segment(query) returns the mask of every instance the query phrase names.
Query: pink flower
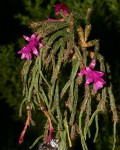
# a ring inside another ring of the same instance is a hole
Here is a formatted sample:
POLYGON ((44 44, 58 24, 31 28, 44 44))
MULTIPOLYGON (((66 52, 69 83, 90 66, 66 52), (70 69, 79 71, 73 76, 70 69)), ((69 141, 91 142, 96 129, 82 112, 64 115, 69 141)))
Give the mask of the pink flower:
POLYGON ((85 85, 88 85, 92 82, 94 82, 94 88, 96 91, 101 88, 102 88, 105 83, 106 83, 102 78, 102 76, 105 74, 102 72, 94 70, 94 68, 96 64, 95 60, 93 59, 90 65, 90 67, 86 67, 82 69, 82 71, 78 73, 78 76, 81 76, 86 75, 87 79, 85 83, 85 85))
POLYGON ((28 112, 27 120, 26 120, 24 128, 20 136, 19 140, 19 144, 22 144, 23 142, 24 137, 27 130, 27 127, 31 125, 30 124, 31 115, 29 111, 28 112))
POLYGON ((28 60, 32 58, 32 54, 30 53, 32 53, 37 56, 39 55, 37 48, 37 46, 42 47, 43 45, 39 42, 40 38, 39 34, 36 38, 36 34, 34 33, 33 33, 30 38, 24 35, 23 34, 24 39, 28 41, 29 43, 21 49, 18 53, 19 54, 23 54, 21 55, 21 59, 27 58, 26 59, 28 60))
POLYGON ((60 13, 61 8, 64 14, 69 14, 68 9, 67 11, 67 7, 64 3, 60 2, 62 3, 56 4, 54 6, 56 10, 55 14, 57 15, 61 14, 60 13))

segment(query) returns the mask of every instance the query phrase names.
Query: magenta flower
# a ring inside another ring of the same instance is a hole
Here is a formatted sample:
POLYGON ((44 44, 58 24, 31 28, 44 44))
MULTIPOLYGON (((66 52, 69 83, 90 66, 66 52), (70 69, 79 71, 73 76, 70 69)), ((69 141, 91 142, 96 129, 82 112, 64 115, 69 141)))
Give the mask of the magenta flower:
POLYGON ((27 130, 28 126, 30 126, 31 114, 29 110, 28 113, 27 120, 26 120, 24 128, 20 136, 19 140, 19 144, 22 144, 23 142, 24 137, 27 130))
POLYGON ((94 70, 96 63, 94 59, 93 59, 90 65, 90 67, 86 67, 82 69, 82 71, 78 73, 78 76, 81 76, 86 75, 87 79, 86 80, 85 85, 88 85, 92 82, 94 82, 94 88, 96 91, 101 88, 102 88, 105 83, 106 83, 102 78, 102 76, 105 74, 102 72, 94 70))
POLYGON ((36 34, 34 33, 33 33, 30 38, 24 35, 23 34, 24 39, 28 41, 29 43, 21 49, 18 53, 19 54, 23 54, 21 55, 21 59, 27 58, 26 59, 28 60, 32 58, 32 53, 37 56, 39 55, 37 48, 37 46, 42 47, 43 45, 39 42, 40 38, 39 34, 36 38, 36 34))
POLYGON ((59 4, 55 4, 54 6, 56 10, 55 14, 57 15, 61 14, 60 13, 61 8, 64 14, 69 14, 68 9, 67 11, 67 6, 63 3, 62 2, 59 4))

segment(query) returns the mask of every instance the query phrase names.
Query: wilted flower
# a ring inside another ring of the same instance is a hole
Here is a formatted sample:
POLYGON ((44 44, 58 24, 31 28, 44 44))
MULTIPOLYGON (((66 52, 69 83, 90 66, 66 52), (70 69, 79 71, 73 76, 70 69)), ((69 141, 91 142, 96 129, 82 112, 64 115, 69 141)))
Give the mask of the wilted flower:
POLYGON ((60 2, 62 3, 56 4, 54 6, 56 10, 55 14, 58 15, 60 14, 60 10, 62 10, 64 14, 69 14, 68 9, 67 11, 67 7, 64 3, 60 2))
POLYGON ((81 76, 86 75, 87 79, 86 80, 85 85, 88 85, 92 82, 94 82, 94 88, 97 92, 98 89, 102 88, 105 83, 106 83, 102 78, 102 76, 105 74, 102 72, 94 70, 94 68, 96 64, 95 60, 93 59, 89 67, 87 67, 83 68, 81 72, 78 73, 78 76, 81 76))
POLYGON ((28 60, 32 58, 32 53, 37 56, 39 55, 39 53, 37 49, 37 46, 42 47, 43 46, 42 43, 39 42, 40 38, 39 34, 36 38, 36 34, 34 33, 33 33, 30 38, 24 35, 24 37, 23 35, 24 39, 28 41, 29 43, 21 49, 18 53, 19 54, 23 54, 21 55, 21 59, 27 58, 26 59, 28 60))
POLYGON ((25 134, 27 130, 27 127, 30 126, 30 122, 31 116, 30 111, 28 111, 28 114, 26 122, 23 130, 20 136, 19 140, 19 144, 21 144, 23 141, 25 134))
POLYGON ((52 140, 52 133, 54 130, 52 126, 52 124, 50 124, 49 134, 47 138, 47 144, 51 142, 50 141, 52 140))

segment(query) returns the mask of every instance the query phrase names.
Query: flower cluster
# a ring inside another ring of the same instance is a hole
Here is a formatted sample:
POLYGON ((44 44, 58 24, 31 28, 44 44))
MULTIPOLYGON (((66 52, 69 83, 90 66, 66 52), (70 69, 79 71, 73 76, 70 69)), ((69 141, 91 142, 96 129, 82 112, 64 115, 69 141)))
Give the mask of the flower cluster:
MULTIPOLYGON (((39 53, 37 49, 38 46, 41 47, 43 46, 42 43, 39 42, 40 38, 39 34, 38 36, 34 33, 33 33, 30 38, 27 36, 23 35, 23 38, 29 42, 28 44, 21 49, 18 53, 19 54, 23 54, 21 55, 21 59, 27 58, 26 59, 28 60, 32 58, 32 53, 37 56, 39 55, 39 53)), ((56 10, 55 14, 58 15, 59 15, 61 10, 62 10, 64 14, 68 14, 69 13, 67 9, 67 6, 63 3, 58 4, 54 5, 54 6, 56 10)), ((52 22, 57 21, 63 21, 63 19, 53 19, 49 18, 49 19, 45 21, 51 22, 52 20, 52 22)))
MULTIPOLYGON (((86 75, 86 80, 85 84, 86 86, 93 82, 94 84, 94 88, 96 91, 103 87, 104 86, 106 82, 103 79, 104 73, 99 71, 94 70, 96 63, 95 59, 93 59, 89 67, 82 68, 81 72, 80 72, 76 75, 81 76, 86 75)), ((40 41, 40 36, 34 33, 29 37, 24 35, 23 37, 26 41, 30 42, 22 48, 18 53, 19 54, 21 54, 21 59, 27 58, 25 59, 30 60, 32 57, 32 55, 39 56, 39 53, 38 48, 44 47, 43 46, 43 45, 40 41)), ((49 113, 47 111, 43 111, 45 114, 48 120, 49 124, 49 133, 46 140, 46 143, 49 144, 52 139, 52 134, 54 130, 49 113)), ((61 10, 62 10, 63 14, 68 15, 69 13, 65 4, 61 3, 59 4, 54 5, 55 9, 56 9, 55 14, 58 15, 59 15, 61 10)), ((20 145, 23 141, 23 139, 28 126, 30 125, 30 120, 31 118, 30 113, 28 113, 28 117, 24 128, 22 133, 21 134, 19 141, 20 145)), ((49 18, 46 22, 63 21, 63 18, 57 19, 53 19, 49 18)))
MULTIPOLYGON (((43 44, 39 42, 40 40, 40 35, 36 35, 34 32, 31 36, 32 37, 30 37, 23 35, 23 38, 30 43, 28 43, 28 44, 23 47, 19 52, 18 50, 18 54, 21 54, 21 59, 27 58, 25 59, 30 60, 32 58, 32 54, 36 55, 34 56, 39 56, 38 48, 41 47, 43 47, 43 44)), ((66 5, 62 3, 58 4, 54 5, 54 6, 56 10, 55 14, 57 15, 61 12, 59 11, 62 10, 64 14, 68 14, 68 11, 66 5)), ((51 142, 50 141, 52 140, 52 133, 54 130, 52 126, 52 125, 49 115, 46 113, 45 113, 48 118, 50 126, 48 137, 47 136, 46 142, 47 144, 51 142)), ((19 139, 19 143, 20 145, 23 141, 24 136, 28 126, 30 125, 30 115, 28 115, 27 121, 26 121, 24 129, 19 139)), ((50 21, 54 22, 55 21, 63 21, 63 19, 53 19, 49 18, 49 19, 45 21, 51 22, 50 21)))

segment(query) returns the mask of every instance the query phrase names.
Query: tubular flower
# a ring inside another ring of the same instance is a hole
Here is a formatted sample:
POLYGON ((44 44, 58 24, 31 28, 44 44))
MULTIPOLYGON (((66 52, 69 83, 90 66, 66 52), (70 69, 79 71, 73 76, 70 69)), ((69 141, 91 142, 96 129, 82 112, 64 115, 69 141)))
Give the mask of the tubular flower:
POLYGON ((22 144, 25 134, 27 130, 27 127, 30 126, 30 122, 31 116, 30 112, 28 110, 28 116, 23 130, 20 136, 19 140, 19 144, 22 144))
POLYGON ((54 130, 51 124, 50 123, 49 135, 47 137, 47 142, 46 140, 47 144, 50 143, 51 139, 52 141, 52 133, 54 130))
POLYGON ((87 67, 83 68, 81 72, 78 73, 78 76, 81 76, 86 75, 87 79, 86 80, 85 85, 88 85, 92 82, 94 82, 94 88, 96 91, 101 88, 103 87, 106 82, 102 79, 102 76, 105 74, 102 72, 94 70, 94 68, 96 64, 95 60, 93 59, 89 67, 87 67))
POLYGON ((49 126, 49 133, 46 140, 46 143, 49 144, 52 139, 52 134, 54 130, 53 125, 52 127, 52 122, 50 117, 50 113, 49 115, 48 111, 44 111, 45 116, 48 118, 49 126))
POLYGON ((63 3, 61 2, 60 4, 55 4, 54 6, 56 10, 55 13, 57 15, 61 14, 60 13, 61 8, 64 14, 69 14, 68 9, 67 11, 67 6, 63 3))
POLYGON ((39 55, 37 48, 37 46, 42 47, 43 46, 42 43, 39 42, 40 38, 39 34, 36 38, 36 34, 34 33, 33 33, 30 38, 24 35, 23 34, 24 39, 28 41, 29 43, 21 49, 18 53, 19 54, 23 54, 21 55, 21 59, 27 58, 26 59, 28 60, 32 58, 32 53, 37 56, 39 55))

